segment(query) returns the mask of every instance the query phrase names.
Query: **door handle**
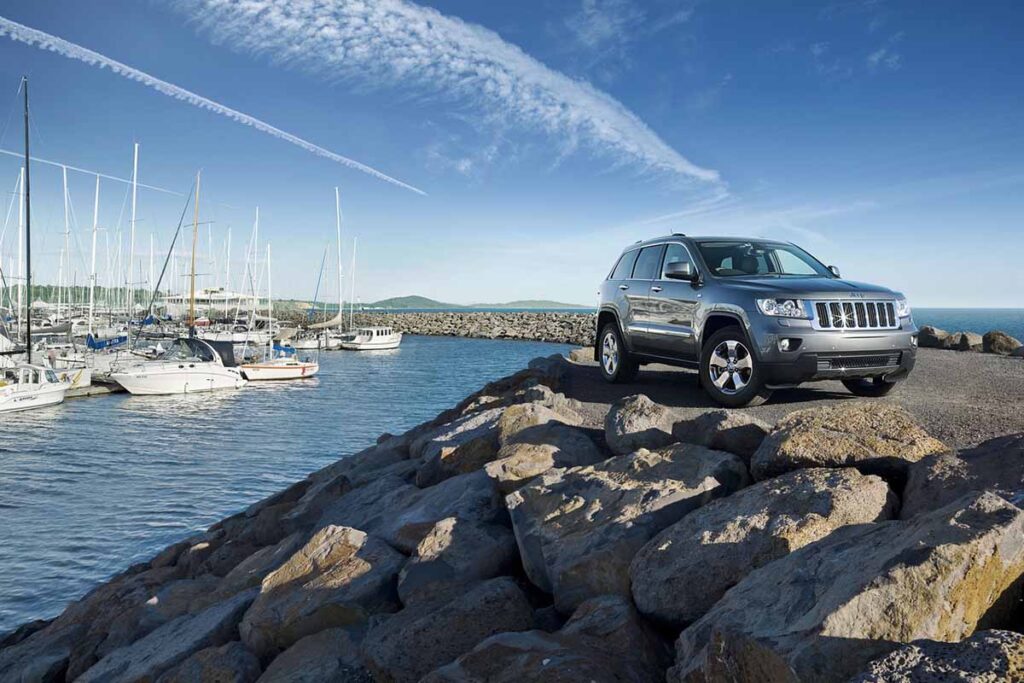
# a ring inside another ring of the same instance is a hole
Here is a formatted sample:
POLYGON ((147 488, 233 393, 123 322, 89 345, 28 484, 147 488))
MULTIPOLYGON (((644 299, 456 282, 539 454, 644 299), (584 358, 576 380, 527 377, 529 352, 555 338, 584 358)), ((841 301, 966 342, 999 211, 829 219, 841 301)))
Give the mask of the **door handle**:
POLYGON ((650 291, 657 293, 662 291, 662 287, 658 286, 652 286, 650 291))
POLYGON ((620 285, 619 284, 619 289, 624 291, 629 289, 629 286, 624 284, 620 285))

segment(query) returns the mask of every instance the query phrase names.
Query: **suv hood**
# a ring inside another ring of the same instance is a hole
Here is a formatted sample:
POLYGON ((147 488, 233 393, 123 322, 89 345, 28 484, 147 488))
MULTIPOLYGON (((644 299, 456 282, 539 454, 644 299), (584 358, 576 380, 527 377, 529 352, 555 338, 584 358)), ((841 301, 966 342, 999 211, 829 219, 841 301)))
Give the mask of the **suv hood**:
POLYGON ((780 296, 791 296, 795 298, 860 298, 856 294, 864 294, 886 298, 895 298, 899 295, 890 289, 876 285, 832 278, 812 277, 746 277, 721 278, 719 281, 722 285, 755 293, 780 296))

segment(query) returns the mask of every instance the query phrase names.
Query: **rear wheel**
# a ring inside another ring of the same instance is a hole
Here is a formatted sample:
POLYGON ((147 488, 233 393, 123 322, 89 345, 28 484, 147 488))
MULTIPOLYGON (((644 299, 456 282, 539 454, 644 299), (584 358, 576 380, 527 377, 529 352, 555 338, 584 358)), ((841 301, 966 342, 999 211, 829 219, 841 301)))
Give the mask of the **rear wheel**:
POLYGON ((639 369, 638 364, 630 358, 615 323, 608 323, 602 330, 598 340, 598 352, 602 374, 605 380, 612 383, 624 383, 633 381, 637 376, 639 369))
POLYGON ((854 395, 865 397, 879 397, 884 396, 891 392, 896 386, 896 382, 887 381, 883 378, 877 377, 875 378, 867 378, 842 380, 843 385, 854 395))
POLYGON ((770 397, 771 391, 765 388, 763 382, 757 360, 742 329, 736 326, 730 326, 722 329, 711 336, 702 347, 700 370, 700 379, 702 385, 714 401, 726 407, 740 407, 761 404, 770 397))

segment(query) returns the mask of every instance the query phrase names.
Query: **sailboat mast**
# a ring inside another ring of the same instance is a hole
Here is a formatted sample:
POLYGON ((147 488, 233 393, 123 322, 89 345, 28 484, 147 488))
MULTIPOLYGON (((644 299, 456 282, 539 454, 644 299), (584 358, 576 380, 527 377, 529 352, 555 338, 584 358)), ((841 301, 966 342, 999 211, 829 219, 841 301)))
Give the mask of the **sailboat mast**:
POLYGON ((31 249, 31 213, 30 190, 30 168, 29 163, 30 159, 29 142, 29 103, 28 82, 27 75, 23 78, 24 98, 24 174, 26 257, 26 313, 27 362, 32 363, 32 343, 31 332, 32 320, 31 316, 32 304, 31 249))
MULTIPOLYGON (((67 166, 62 166, 63 189, 65 230, 64 237, 64 249, 61 262, 61 274, 59 287, 64 287, 65 278, 64 269, 64 263, 66 258, 69 273, 71 269, 71 264, 69 240, 70 231, 69 214, 69 197, 67 179, 67 166)), ((60 320, 60 302, 63 298, 66 308, 66 320, 70 320, 71 312, 70 290, 58 296, 58 320, 60 320)))
POLYGON ((89 336, 93 334, 93 328, 95 304, 95 288, 97 276, 96 271, 96 258, 98 226, 98 207, 100 187, 100 177, 97 173, 95 191, 93 221, 90 274, 89 299, 88 332, 89 336))
POLYGON ((335 189, 336 201, 336 220, 337 242, 338 280, 339 302, 339 308, 338 312, 342 325, 344 320, 343 313, 343 282, 342 259, 341 222, 340 195, 339 189, 336 185, 335 189))
POLYGON ((350 305, 349 329, 354 329, 354 316, 355 294, 355 282, 357 238, 353 238, 352 266, 350 296, 351 300, 350 305))
POLYGON ((269 338, 268 343, 269 351, 268 356, 273 359, 273 317, 272 294, 271 263, 271 247, 268 241, 267 248, 267 268, 268 290, 268 299, 267 303, 268 319, 267 324, 269 332, 269 338))
POLYGON ((23 321, 24 288, 23 283, 24 274, 23 272, 25 259, 24 246, 25 222, 25 170, 23 166, 19 173, 18 199, 19 203, 18 226, 18 249, 16 265, 17 312, 19 328, 23 321))
POLYGON ((127 287, 128 309, 128 320, 130 325, 133 315, 134 303, 134 263, 136 228, 137 183, 139 148, 139 144, 134 142, 133 167, 131 193, 131 218, 128 263, 128 277, 127 287))
POLYGON ((189 323, 190 337, 195 336, 195 272, 196 250, 198 235, 199 199, 201 172, 197 172, 196 187, 196 193, 194 205, 194 225, 192 251, 191 255, 190 288, 189 323))

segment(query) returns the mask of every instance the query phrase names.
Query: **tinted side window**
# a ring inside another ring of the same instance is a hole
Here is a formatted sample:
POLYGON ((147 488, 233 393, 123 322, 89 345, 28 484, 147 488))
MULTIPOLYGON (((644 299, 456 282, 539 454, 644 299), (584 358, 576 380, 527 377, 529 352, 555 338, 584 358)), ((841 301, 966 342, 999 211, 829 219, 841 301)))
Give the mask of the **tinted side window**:
POLYGON ((661 256, 664 250, 663 244, 642 249, 633 270, 632 278, 642 280, 650 280, 658 277, 661 260, 661 256))
POLYGON ((677 243, 669 243, 666 248, 666 252, 662 269, 662 277, 664 277, 664 272, 670 263, 682 262, 684 263, 688 262, 692 263, 686 248, 677 243))
POLYGON ((622 255, 614 269, 610 279, 617 280, 622 280, 629 279, 639 252, 638 250, 632 250, 622 255))

